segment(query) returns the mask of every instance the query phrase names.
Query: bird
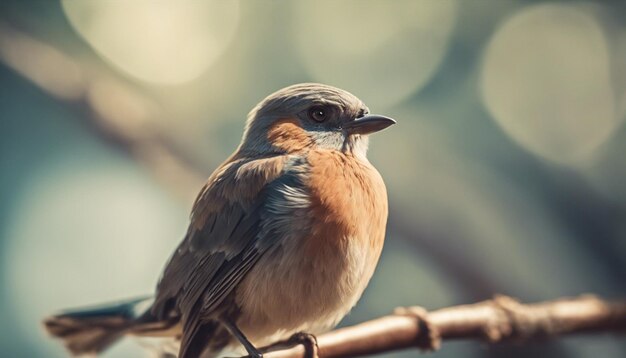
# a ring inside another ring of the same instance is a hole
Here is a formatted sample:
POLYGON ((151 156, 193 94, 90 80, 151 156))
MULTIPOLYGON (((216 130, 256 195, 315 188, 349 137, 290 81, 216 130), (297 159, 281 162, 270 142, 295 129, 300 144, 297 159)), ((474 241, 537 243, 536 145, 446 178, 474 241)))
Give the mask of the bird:
POLYGON ((332 86, 314 83, 300 83, 281 89, 269 95, 253 108, 248 115, 241 143, 231 156, 212 173, 198 194, 192 208, 187 232, 166 265, 153 295, 112 304, 62 312, 44 319, 44 326, 51 335, 62 340, 72 355, 98 354, 124 336, 161 337, 177 342, 172 354, 181 358, 214 357, 228 349, 245 350, 250 357, 263 357, 262 347, 296 338, 302 343, 315 344, 315 336, 332 329, 356 304, 372 277, 383 248, 388 212, 387 191, 382 177, 367 158, 369 135, 395 124, 395 120, 386 116, 370 114, 368 107, 353 94, 332 86))

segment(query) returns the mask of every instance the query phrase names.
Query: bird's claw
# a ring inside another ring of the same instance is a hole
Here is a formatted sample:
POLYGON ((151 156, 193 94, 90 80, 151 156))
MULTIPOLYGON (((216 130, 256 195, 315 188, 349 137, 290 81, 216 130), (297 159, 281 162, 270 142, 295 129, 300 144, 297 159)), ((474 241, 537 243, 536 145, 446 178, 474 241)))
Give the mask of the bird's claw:
POLYGON ((295 345, 299 344, 303 345, 305 349, 305 353, 304 358, 317 358, 319 349, 317 339, 314 335, 309 333, 303 332, 299 332, 292 335, 286 342, 291 345, 295 345))

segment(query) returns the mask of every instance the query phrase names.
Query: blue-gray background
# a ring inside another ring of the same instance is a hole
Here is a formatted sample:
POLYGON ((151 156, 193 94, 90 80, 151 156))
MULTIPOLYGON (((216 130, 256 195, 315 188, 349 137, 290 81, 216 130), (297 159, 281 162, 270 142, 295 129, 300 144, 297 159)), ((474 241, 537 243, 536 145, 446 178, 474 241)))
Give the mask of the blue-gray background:
MULTIPOLYGON (((205 178, 238 144, 247 111, 267 94, 287 85, 309 80, 343 87, 362 98, 374 112, 395 117, 400 124, 372 138, 370 157, 385 178, 390 194, 391 213, 387 242, 378 270, 363 298, 343 325, 390 313, 395 306, 420 304, 430 309, 480 300, 501 292, 529 302, 592 292, 611 299, 626 294, 626 5, 622 2, 474 0, 255 2, 174 1, 3 1, 0 5, 0 356, 10 357, 63 357, 61 345, 45 338, 38 321, 46 314, 65 307, 97 303, 151 293, 166 259, 186 230, 188 209, 200 182, 180 165, 205 178)), ((608 335, 571 338, 523 346, 505 345, 490 347, 474 342, 446 342, 435 357, 624 357, 624 338, 608 335)), ((109 357, 137 357, 141 352, 133 342, 126 342, 105 354, 109 357)), ((409 358, 415 351, 388 355, 409 358)))

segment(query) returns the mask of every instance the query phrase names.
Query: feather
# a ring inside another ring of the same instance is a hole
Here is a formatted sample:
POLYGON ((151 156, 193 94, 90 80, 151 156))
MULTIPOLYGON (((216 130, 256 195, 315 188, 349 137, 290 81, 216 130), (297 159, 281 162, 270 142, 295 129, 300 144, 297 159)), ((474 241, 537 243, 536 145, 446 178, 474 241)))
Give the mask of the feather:
POLYGON ((222 303, 254 265, 265 251, 275 244, 275 239, 264 235, 263 229, 267 211, 266 198, 279 188, 285 188, 283 182, 290 181, 290 176, 281 174, 285 157, 279 156, 257 160, 237 159, 224 165, 210 178, 195 203, 191 219, 191 224, 186 237, 170 260, 160 281, 152 312, 163 319, 174 314, 180 315, 183 327, 180 357, 189 357, 198 352, 196 340, 206 340, 207 329, 203 327, 212 323, 224 309, 222 303))

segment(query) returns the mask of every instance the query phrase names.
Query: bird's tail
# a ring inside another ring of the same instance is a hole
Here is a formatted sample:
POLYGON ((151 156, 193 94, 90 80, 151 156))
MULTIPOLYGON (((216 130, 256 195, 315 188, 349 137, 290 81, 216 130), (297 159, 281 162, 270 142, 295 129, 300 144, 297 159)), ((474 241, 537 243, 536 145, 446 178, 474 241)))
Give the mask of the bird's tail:
POLYGON ((44 320, 44 327, 52 336, 61 339, 68 350, 74 355, 95 354, 104 350, 133 328, 137 320, 142 314, 141 308, 149 304, 150 298, 144 297, 108 305, 80 310, 64 312, 54 316, 49 317, 44 320))

